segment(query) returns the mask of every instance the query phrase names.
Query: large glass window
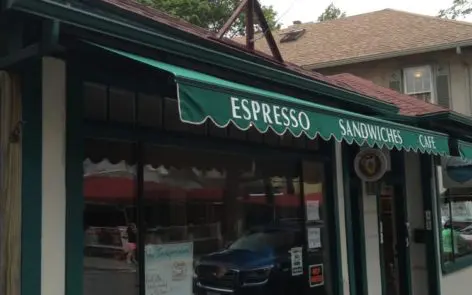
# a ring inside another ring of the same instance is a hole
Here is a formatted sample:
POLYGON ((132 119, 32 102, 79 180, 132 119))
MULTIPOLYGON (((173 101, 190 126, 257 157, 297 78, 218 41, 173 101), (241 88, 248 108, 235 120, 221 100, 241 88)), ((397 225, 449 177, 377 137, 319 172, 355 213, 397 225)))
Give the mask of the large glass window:
POLYGON ((107 294, 120 295, 135 294, 141 287, 146 295, 168 294, 191 295, 258 294, 296 295, 301 294, 332 294, 330 287, 329 248, 328 232, 325 221, 326 209, 324 201, 324 167, 322 163, 272 157, 259 157, 219 151, 202 151, 186 148, 144 144, 138 156, 133 154, 134 146, 114 142, 90 141, 87 145, 84 180, 86 204, 84 215, 86 236, 85 261, 85 294, 107 294), (134 158, 142 159, 142 164, 136 165, 134 158), (140 274, 140 264, 145 272, 140 274))
POLYGON ((443 263, 448 264, 461 260, 467 257, 472 258, 472 162, 452 157, 443 157, 438 170, 438 189, 440 196, 440 205, 439 209, 441 220, 440 232, 442 255, 443 263))
POLYGON ((138 294, 137 281, 137 262, 136 251, 137 247, 135 210, 137 197, 136 192, 136 166, 132 160, 134 145, 123 142, 107 142, 88 140, 85 144, 87 158, 84 161, 84 176, 83 180, 84 208, 84 295, 129 295, 138 294))

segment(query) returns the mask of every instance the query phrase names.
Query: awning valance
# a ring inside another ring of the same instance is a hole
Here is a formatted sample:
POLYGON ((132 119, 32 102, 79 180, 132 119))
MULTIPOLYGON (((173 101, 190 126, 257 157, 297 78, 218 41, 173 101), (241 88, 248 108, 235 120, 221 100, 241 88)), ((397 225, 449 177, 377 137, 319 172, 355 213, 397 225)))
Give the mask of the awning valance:
POLYGON ((326 106, 265 90, 232 82, 184 68, 143 57, 126 52, 96 45, 108 51, 170 73, 174 75, 177 86, 180 116, 182 121, 191 124, 202 124, 209 120, 219 127, 225 127, 232 122, 239 129, 246 130, 254 126, 260 133, 265 133, 269 128, 279 135, 289 132, 297 138, 303 134, 312 139, 319 136, 325 140, 334 138, 338 141, 345 141, 350 144, 355 142, 359 145, 364 145, 399 149, 410 150, 443 155, 449 155, 448 136, 443 134, 387 121, 326 106))
POLYGON ((472 143, 470 142, 459 140, 457 140, 457 144, 460 156, 464 159, 472 160, 472 143))

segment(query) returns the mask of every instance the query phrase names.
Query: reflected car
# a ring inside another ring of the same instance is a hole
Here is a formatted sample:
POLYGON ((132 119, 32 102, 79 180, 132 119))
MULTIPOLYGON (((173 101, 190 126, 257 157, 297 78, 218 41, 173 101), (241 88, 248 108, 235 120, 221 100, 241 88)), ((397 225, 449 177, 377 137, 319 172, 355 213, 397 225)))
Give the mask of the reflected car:
POLYGON ((301 294, 301 289, 306 280, 302 280, 306 276, 292 276, 291 249, 295 247, 302 247, 303 243, 300 224, 283 226, 279 225, 254 228, 231 244, 224 250, 203 256, 195 263, 194 282, 195 295, 208 295, 243 294, 247 295, 256 294, 281 294, 301 294))

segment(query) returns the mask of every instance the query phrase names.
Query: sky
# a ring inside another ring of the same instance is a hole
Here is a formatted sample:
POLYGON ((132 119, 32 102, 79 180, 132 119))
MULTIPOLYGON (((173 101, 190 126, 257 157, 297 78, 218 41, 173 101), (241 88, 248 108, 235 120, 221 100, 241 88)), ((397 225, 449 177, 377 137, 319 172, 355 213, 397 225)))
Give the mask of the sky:
MULTIPOLYGON (((439 10, 450 6, 453 0, 259 0, 262 5, 272 5, 278 13, 281 22, 284 26, 291 25, 293 21, 298 20, 305 22, 315 21, 328 5, 332 2, 339 8, 346 12, 348 16, 389 8, 417 13, 422 14, 436 16, 439 10)), ((465 20, 472 21, 472 15, 465 20)))

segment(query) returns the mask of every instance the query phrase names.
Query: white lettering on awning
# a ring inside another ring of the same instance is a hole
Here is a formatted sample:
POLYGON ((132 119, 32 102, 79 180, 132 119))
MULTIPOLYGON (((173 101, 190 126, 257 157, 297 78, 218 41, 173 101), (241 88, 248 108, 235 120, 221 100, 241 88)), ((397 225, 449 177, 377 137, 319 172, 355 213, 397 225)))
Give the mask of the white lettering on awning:
POLYGON ((422 147, 428 149, 436 149, 435 142, 435 138, 432 136, 423 135, 419 135, 419 142, 422 147))
POLYGON ((309 116, 305 112, 290 108, 247 99, 240 99, 236 97, 230 97, 231 105, 231 114, 234 119, 242 119, 254 122, 260 119, 267 124, 273 125, 277 125, 285 127, 300 128, 306 131, 310 129, 311 123, 309 116))
POLYGON ((402 144, 403 140, 400 130, 395 129, 386 127, 380 127, 380 126, 362 122, 339 119, 338 123, 341 131, 342 136, 356 137, 358 138, 367 139, 380 140, 387 143, 402 144))

